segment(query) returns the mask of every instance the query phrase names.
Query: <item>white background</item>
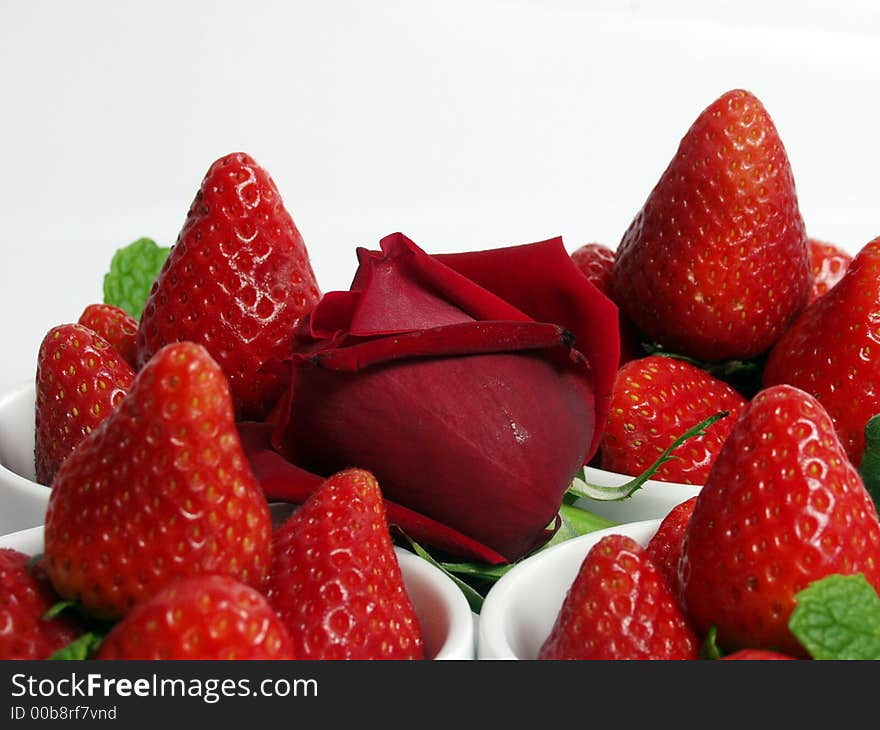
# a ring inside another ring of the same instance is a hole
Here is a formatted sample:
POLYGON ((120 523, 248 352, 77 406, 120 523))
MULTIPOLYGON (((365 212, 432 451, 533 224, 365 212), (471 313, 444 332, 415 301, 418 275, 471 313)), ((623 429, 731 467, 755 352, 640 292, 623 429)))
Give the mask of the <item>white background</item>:
POLYGON ((233 150, 248 151, 271 172, 307 243, 322 290, 346 288, 354 271, 354 245, 374 246, 381 236, 400 229, 429 251, 467 250, 563 236, 570 251, 591 239, 615 246, 698 112, 731 87, 745 87, 760 96, 776 122, 790 155, 808 231, 854 251, 879 233, 880 4, 857 2, 588 2, 557 0, 405 2, 61 2, 0 0, 0 215, 2 359, 0 392, 33 378, 38 343, 51 326, 77 319, 84 306, 101 298, 101 281, 114 249, 146 234, 170 246, 204 173, 214 159, 233 150))

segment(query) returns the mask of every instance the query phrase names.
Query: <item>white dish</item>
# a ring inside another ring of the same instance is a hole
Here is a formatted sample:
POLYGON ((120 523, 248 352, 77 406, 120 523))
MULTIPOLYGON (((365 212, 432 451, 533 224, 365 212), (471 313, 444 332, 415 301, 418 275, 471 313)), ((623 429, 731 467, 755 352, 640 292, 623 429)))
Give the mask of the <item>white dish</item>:
MULTIPOLYGON (((633 496, 621 501, 601 501, 589 499, 578 500, 578 506, 595 514, 620 524, 655 519, 661 519, 667 515, 672 508, 699 493, 701 486, 659 481, 649 479, 633 496)), ((634 477, 586 466, 585 473, 588 482, 603 486, 618 486, 632 480, 634 477)))
POLYGON ((34 451, 35 428, 34 421, 35 387, 32 382, 21 386, 6 394, 0 400, 0 535, 43 524, 50 491, 48 487, 38 484, 35 480, 34 451))
MULTIPOLYGON (((423 559, 401 548, 395 548, 406 588, 420 622, 427 657, 436 660, 470 660, 474 658, 475 637, 473 615, 463 593, 444 573, 423 559)), ((43 526, 35 527, 0 536, 0 548, 13 548, 29 555, 40 554, 43 549, 43 526)))
POLYGON ((491 588, 484 601, 480 616, 478 639, 478 659, 515 660, 535 660, 542 644, 549 635, 567 593, 587 553, 603 537, 613 534, 625 534, 645 546, 659 527, 660 519, 652 519, 604 529, 567 541, 527 558, 510 570, 491 588))

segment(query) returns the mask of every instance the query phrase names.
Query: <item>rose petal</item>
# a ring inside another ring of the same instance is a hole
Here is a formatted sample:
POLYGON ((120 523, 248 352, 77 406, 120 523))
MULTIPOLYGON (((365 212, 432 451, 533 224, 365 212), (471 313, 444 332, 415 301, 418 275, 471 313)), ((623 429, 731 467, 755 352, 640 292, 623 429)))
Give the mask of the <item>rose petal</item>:
MULTIPOLYGON (((535 320, 559 324, 574 334, 574 348, 583 353, 591 365, 595 400, 595 424, 605 424, 620 355, 617 306, 581 273, 566 251, 561 238, 554 238, 547 241, 484 251, 436 255, 434 258, 518 308, 535 320)), ((596 428, 585 461, 591 460, 597 448, 602 428, 596 428)))
MULTIPOLYGON (((301 504, 324 482, 325 478, 302 469, 286 460, 271 448, 272 424, 253 422, 239 422, 237 426, 244 451, 255 477, 259 482, 267 500, 301 504)), ((506 562, 505 558, 490 548, 457 531, 430 518, 389 500, 385 498, 386 517, 391 529, 398 529, 417 542, 439 549, 459 558, 489 563, 494 565, 506 562)))

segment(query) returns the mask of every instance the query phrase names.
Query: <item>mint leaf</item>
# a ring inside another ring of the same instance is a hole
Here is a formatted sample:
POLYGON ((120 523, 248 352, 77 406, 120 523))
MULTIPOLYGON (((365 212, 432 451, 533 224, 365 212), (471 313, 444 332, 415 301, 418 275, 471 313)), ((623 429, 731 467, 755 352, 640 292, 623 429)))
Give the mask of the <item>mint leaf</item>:
POLYGON ((171 249, 158 246, 151 238, 141 238, 126 246, 117 250, 112 259, 109 272, 104 277, 103 285, 104 303, 120 307, 136 319, 139 319, 152 285, 171 249))
POLYGON ((84 660, 92 658, 97 651, 104 637, 92 632, 87 632, 71 642, 66 646, 58 650, 47 658, 51 660, 84 660))
POLYGON ((811 656, 815 659, 838 660, 880 660, 880 597, 875 590, 861 574, 848 576, 834 574, 816 581, 796 595, 796 605, 789 619, 789 629, 811 656))

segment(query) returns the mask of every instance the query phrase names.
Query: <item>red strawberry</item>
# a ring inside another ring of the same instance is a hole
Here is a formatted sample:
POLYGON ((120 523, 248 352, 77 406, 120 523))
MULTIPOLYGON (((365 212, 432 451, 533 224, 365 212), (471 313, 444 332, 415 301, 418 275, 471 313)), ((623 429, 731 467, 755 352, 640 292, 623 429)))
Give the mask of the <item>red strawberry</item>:
POLYGON ((78 323, 92 330, 108 341, 132 368, 136 369, 136 354, 137 350, 136 341, 138 322, 124 310, 116 306, 105 304, 91 304, 85 308, 79 319, 78 323))
POLYGON ((589 551, 566 597, 550 634, 539 651, 538 659, 647 660, 696 659, 698 655, 698 642, 658 570, 638 543, 624 535, 610 535, 603 538, 589 551))
POLYGON ((735 425, 699 495, 685 535, 679 567, 679 580, 687 612, 698 634, 716 625, 718 644, 729 651, 744 648, 765 648, 800 656, 804 652, 787 627, 797 592, 831 573, 849 575, 861 572, 872 585, 880 588, 880 522, 868 492, 848 459, 821 404, 808 394, 789 386, 776 386, 759 392, 735 425))
POLYGON ((590 243, 582 245, 571 254, 572 260, 586 277, 606 296, 611 297, 611 273, 614 261, 614 251, 605 245, 597 243, 590 243))
POLYGON ((648 556, 661 572, 671 592, 677 596, 679 592, 678 577, 678 566, 682 550, 683 539, 697 498, 693 497, 677 505, 663 518, 656 532, 647 545, 646 550, 648 556))
POLYGON ((277 364, 289 355, 294 325, 318 302, 319 292, 304 243, 270 175, 247 154, 235 153, 217 160, 209 169, 196 196, 180 234, 152 288, 141 317, 138 334, 138 362, 142 365, 166 343, 188 340, 203 344, 228 376, 237 417, 261 419, 280 397, 284 385, 278 379, 277 364))
POLYGON ((807 242, 810 257, 811 269, 813 276, 813 288, 811 301, 823 295, 837 283, 845 274, 852 258, 848 253, 833 244, 818 240, 810 237, 807 242))
POLYGON ((374 477, 364 470, 350 469, 330 476, 276 532, 273 539, 273 561, 268 590, 268 598, 289 630, 298 659, 424 659, 424 648, 419 621, 406 591, 387 525, 380 489, 374 477))
POLYGON ((59 600, 39 564, 29 568, 31 558, 25 554, 10 548, 0 548, 0 659, 44 659, 76 638, 81 631, 77 623, 64 614, 47 621, 41 617, 59 600))
POLYGON ((50 486, 60 465, 81 441, 111 414, 132 384, 136 374, 116 350, 101 336, 80 324, 66 324, 51 329, 44 338, 39 349, 36 379, 35 436, 35 464, 37 482, 50 486))
POLYGON ((116 624, 101 644, 96 660, 274 660, 295 658, 287 631, 263 595, 256 590, 228 576, 211 575, 185 578, 172 582, 151 598, 135 606, 126 617, 116 624))
POLYGON ((754 649, 742 649, 738 651, 721 657, 724 660, 748 660, 752 661, 759 660, 792 660, 795 658, 778 652, 768 650, 754 649))
POLYGON ((805 232, 789 162, 775 126, 759 100, 743 89, 727 92, 701 113, 681 142, 675 156, 624 235, 617 251, 612 275, 615 300, 645 335, 671 351, 706 361, 751 358, 766 352, 810 299, 811 279, 805 232))
MULTIPOLYGON (((581 271, 604 295, 613 300, 611 288, 611 279, 614 256, 613 250, 599 243, 590 243, 582 246, 574 251, 571 255, 573 261, 581 271)), ((619 365, 643 356, 644 352, 641 346, 641 338, 636 328, 623 312, 619 310, 620 352, 619 365)))
POLYGON ((227 381, 204 347, 194 343, 178 343, 162 348, 138 374, 127 396, 107 419, 84 440, 58 471, 48 504, 45 533, 46 568, 55 588, 64 598, 79 600, 88 611, 101 618, 117 618, 179 576, 212 573, 227 574, 258 588, 263 585, 270 562, 270 520, 268 506, 244 456, 234 422, 227 381))
POLYGON ((850 459, 858 467, 864 448, 864 428, 869 419, 880 412, 880 330, 877 325, 880 314, 880 236, 866 245, 855 257, 841 281, 826 294, 812 303, 773 348, 766 362, 763 377, 764 386, 786 383, 808 392, 820 401, 831 417, 850 459))
POLYGON ((730 415, 714 424, 701 436, 691 438, 674 451, 675 458, 665 463, 652 478, 663 481, 698 485, 704 483, 713 461, 747 401, 737 391, 700 368, 680 359, 656 355, 629 362, 619 370, 614 386, 610 411, 600 444, 602 467, 607 470, 635 476, 646 470, 674 440, 687 430, 719 411, 728 411, 730 415))

